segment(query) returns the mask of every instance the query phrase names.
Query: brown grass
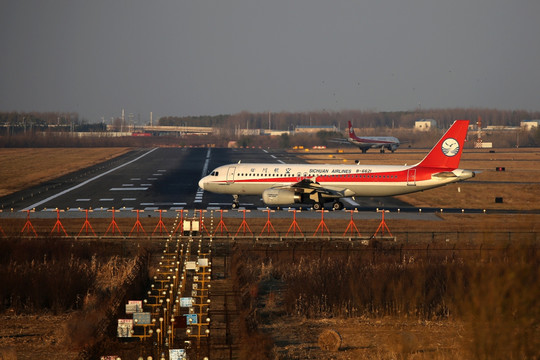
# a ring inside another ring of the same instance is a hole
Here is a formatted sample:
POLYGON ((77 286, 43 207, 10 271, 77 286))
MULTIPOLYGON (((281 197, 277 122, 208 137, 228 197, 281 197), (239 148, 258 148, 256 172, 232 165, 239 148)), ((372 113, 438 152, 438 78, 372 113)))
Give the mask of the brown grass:
POLYGON ((32 240, 26 239, 1 239, 0 244, 0 310, 2 316, 0 321, 4 326, 0 327, 0 356, 4 348, 16 353, 19 359, 42 358, 75 358, 77 352, 91 347, 90 351, 99 351, 104 335, 103 323, 115 321, 125 302, 124 298, 143 295, 148 277, 145 262, 146 254, 137 247, 126 248, 123 244, 101 242, 95 243, 46 238, 32 240))
POLYGON ((55 148, 42 148, 38 149, 32 148, 0 148, 0 177, 2 180, 0 183, 0 197, 69 173, 113 158, 128 152, 131 148, 79 148, 75 149, 55 148))
POLYGON ((272 337, 275 345, 273 351, 280 358, 388 359, 393 358, 438 359, 537 358, 539 354, 540 289, 535 285, 539 275, 540 254, 536 245, 528 246, 516 245, 496 248, 485 258, 464 247, 437 253, 411 248, 403 259, 398 256, 403 249, 391 248, 368 249, 345 255, 306 254, 291 262, 286 259, 271 261, 253 248, 235 252, 233 257, 234 273, 239 289, 258 287, 243 303, 245 307, 252 310, 250 318, 255 320, 259 329, 272 337), (319 335, 328 329, 337 331, 344 338, 340 351, 331 353, 316 348, 319 335))

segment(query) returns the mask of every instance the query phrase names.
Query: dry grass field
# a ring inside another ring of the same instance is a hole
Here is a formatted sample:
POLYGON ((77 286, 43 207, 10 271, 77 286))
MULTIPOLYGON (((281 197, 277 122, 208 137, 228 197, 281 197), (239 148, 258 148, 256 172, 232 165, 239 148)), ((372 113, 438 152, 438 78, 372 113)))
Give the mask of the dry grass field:
POLYGON ((125 153, 131 149, 129 148, 21 148, 0 148, 0 197, 40 183, 110 159, 125 153))

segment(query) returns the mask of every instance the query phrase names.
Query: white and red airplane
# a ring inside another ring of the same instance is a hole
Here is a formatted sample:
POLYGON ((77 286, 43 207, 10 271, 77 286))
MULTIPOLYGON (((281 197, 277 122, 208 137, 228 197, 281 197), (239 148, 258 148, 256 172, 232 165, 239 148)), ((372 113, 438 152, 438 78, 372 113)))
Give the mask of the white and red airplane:
POLYGON ((384 153, 385 149, 389 149, 392 153, 400 146, 400 141, 395 137, 360 137, 356 135, 353 127, 350 121, 348 123, 348 139, 337 140, 338 142, 343 143, 349 143, 358 147, 361 149, 362 153, 366 153, 370 149, 375 148, 379 148, 381 153, 384 153))
POLYGON ((200 188, 216 193, 233 195, 233 208, 239 208, 238 198, 242 195, 261 195, 265 205, 287 205, 296 203, 311 204, 315 210, 323 209, 325 202, 333 202, 333 209, 338 210, 343 208, 343 203, 339 200, 346 197, 391 196, 421 191, 468 179, 475 176, 474 171, 458 169, 469 124, 469 120, 456 120, 423 160, 413 166, 385 165, 360 165, 300 164, 239 163, 220 166, 199 181, 200 188))

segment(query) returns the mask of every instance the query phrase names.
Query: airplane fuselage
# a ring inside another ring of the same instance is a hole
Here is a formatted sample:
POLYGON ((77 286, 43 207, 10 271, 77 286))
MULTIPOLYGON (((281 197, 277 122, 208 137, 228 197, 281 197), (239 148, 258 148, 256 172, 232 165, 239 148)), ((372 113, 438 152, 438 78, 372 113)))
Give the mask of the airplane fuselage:
POLYGON ((347 197, 360 196, 390 196, 404 194, 428 189, 469 178, 474 175, 471 171, 456 169, 447 169, 449 177, 431 176, 435 173, 441 173, 441 169, 422 168, 409 166, 359 165, 354 165, 282 164, 246 163, 244 164, 231 164, 218 167, 209 175, 201 180, 199 186, 207 191, 226 194, 249 195, 260 195, 265 189, 274 188, 289 187, 305 179, 317 184, 324 188, 340 192, 347 197))

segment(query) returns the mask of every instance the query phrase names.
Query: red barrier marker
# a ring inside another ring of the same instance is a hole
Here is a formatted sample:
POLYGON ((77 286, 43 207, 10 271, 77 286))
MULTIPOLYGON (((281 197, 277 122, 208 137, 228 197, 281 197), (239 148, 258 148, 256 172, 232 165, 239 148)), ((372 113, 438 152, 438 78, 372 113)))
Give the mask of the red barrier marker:
POLYGON ((381 212, 382 216, 382 218, 381 222, 378 227, 375 233, 372 237, 372 238, 376 238, 380 230, 381 232, 381 236, 384 236, 385 228, 390 235, 391 237, 392 235, 385 221, 385 215, 384 217, 385 212, 389 212, 390 211, 381 210, 377 210, 377 212, 381 212))
POLYGON ((293 230, 295 237, 297 229, 304 237, 304 235, 297 223, 296 218, 296 209, 293 210, 288 210, 293 212, 293 221, 290 226, 286 234, 287 237, 291 230, 291 229, 293 230))
POLYGON ((324 215, 325 209, 321 210, 321 220, 316 230, 313 235, 316 235, 319 230, 321 231, 321 235, 325 235, 324 234, 325 229, 327 233, 330 234, 330 232, 327 227, 324 221, 324 215))
POLYGON ((270 231, 271 229, 273 233, 277 235, 277 234, 270 220, 270 212, 275 212, 272 210, 269 209, 261 211, 266 212, 268 213, 268 216, 267 221, 262 230, 260 234, 261 235, 265 230, 266 228, 268 235, 270 235, 270 231))
POLYGON ((159 211, 160 217, 159 216, 159 221, 154 230, 152 234, 153 236, 158 229, 159 227, 160 234, 164 234, 163 233, 164 230, 166 232, 167 230, 162 220, 162 212, 167 210, 163 210, 159 209, 160 210, 153 210, 155 211, 159 211))
POLYGON ((27 213, 27 217, 26 222, 22 230, 21 229, 21 233, 24 233, 26 230, 28 233, 33 232, 36 237, 37 235, 37 234, 30 220, 29 215, 30 211, 34 212, 34 210, 25 210, 27 213))
MULTIPOLYGON (((220 209, 220 220, 213 235, 215 235, 219 228, 220 234, 221 235, 223 235, 223 230, 224 228, 227 233, 228 236, 229 234, 229 232, 223 220, 223 209, 220 209)), ((226 209, 225 211, 227 211, 226 209)))
POLYGON ((146 232, 143 227, 139 217, 139 212, 144 210, 140 210, 136 209, 138 210, 133 210, 131 211, 135 211, 137 215, 136 221, 134 225, 129 234, 130 235, 132 234, 134 230, 136 230, 138 235, 141 230, 146 236, 146 232))
POLYGON ((243 212, 243 220, 238 229, 235 235, 236 237, 242 228, 244 236, 246 233, 246 228, 253 236, 253 234, 247 222, 246 221, 246 211, 250 211, 249 210, 242 210, 238 210, 243 212))
POLYGON ((105 236, 112 228, 112 234, 114 235, 116 231, 120 233, 121 236, 122 234, 115 220, 115 212, 117 212, 120 210, 115 210, 113 206, 112 210, 108 210, 106 211, 112 212, 112 220, 110 224, 105 233, 105 236))
POLYGON ((86 209, 85 211, 86 215, 86 219, 79 233, 78 234, 79 237, 81 233, 84 229, 86 233, 86 235, 88 235, 88 229, 90 229, 91 230, 93 235, 96 236, 96 234, 93 229, 88 219, 88 212, 93 210, 86 209))
POLYGON ((359 236, 361 236, 361 235, 355 224, 353 220, 353 213, 358 211, 356 210, 356 208, 355 210, 350 210, 351 216, 350 221, 343 235, 344 237, 350 230, 350 234, 353 235, 354 235, 353 230, 357 232, 355 233, 359 236))
POLYGON ((60 220, 60 219, 59 215, 60 211, 57 207, 56 211, 57 213, 57 220, 52 230, 51 231, 51 235, 56 229, 59 236, 60 234, 60 230, 62 230, 65 236, 69 236, 68 235, 63 226, 60 220))

